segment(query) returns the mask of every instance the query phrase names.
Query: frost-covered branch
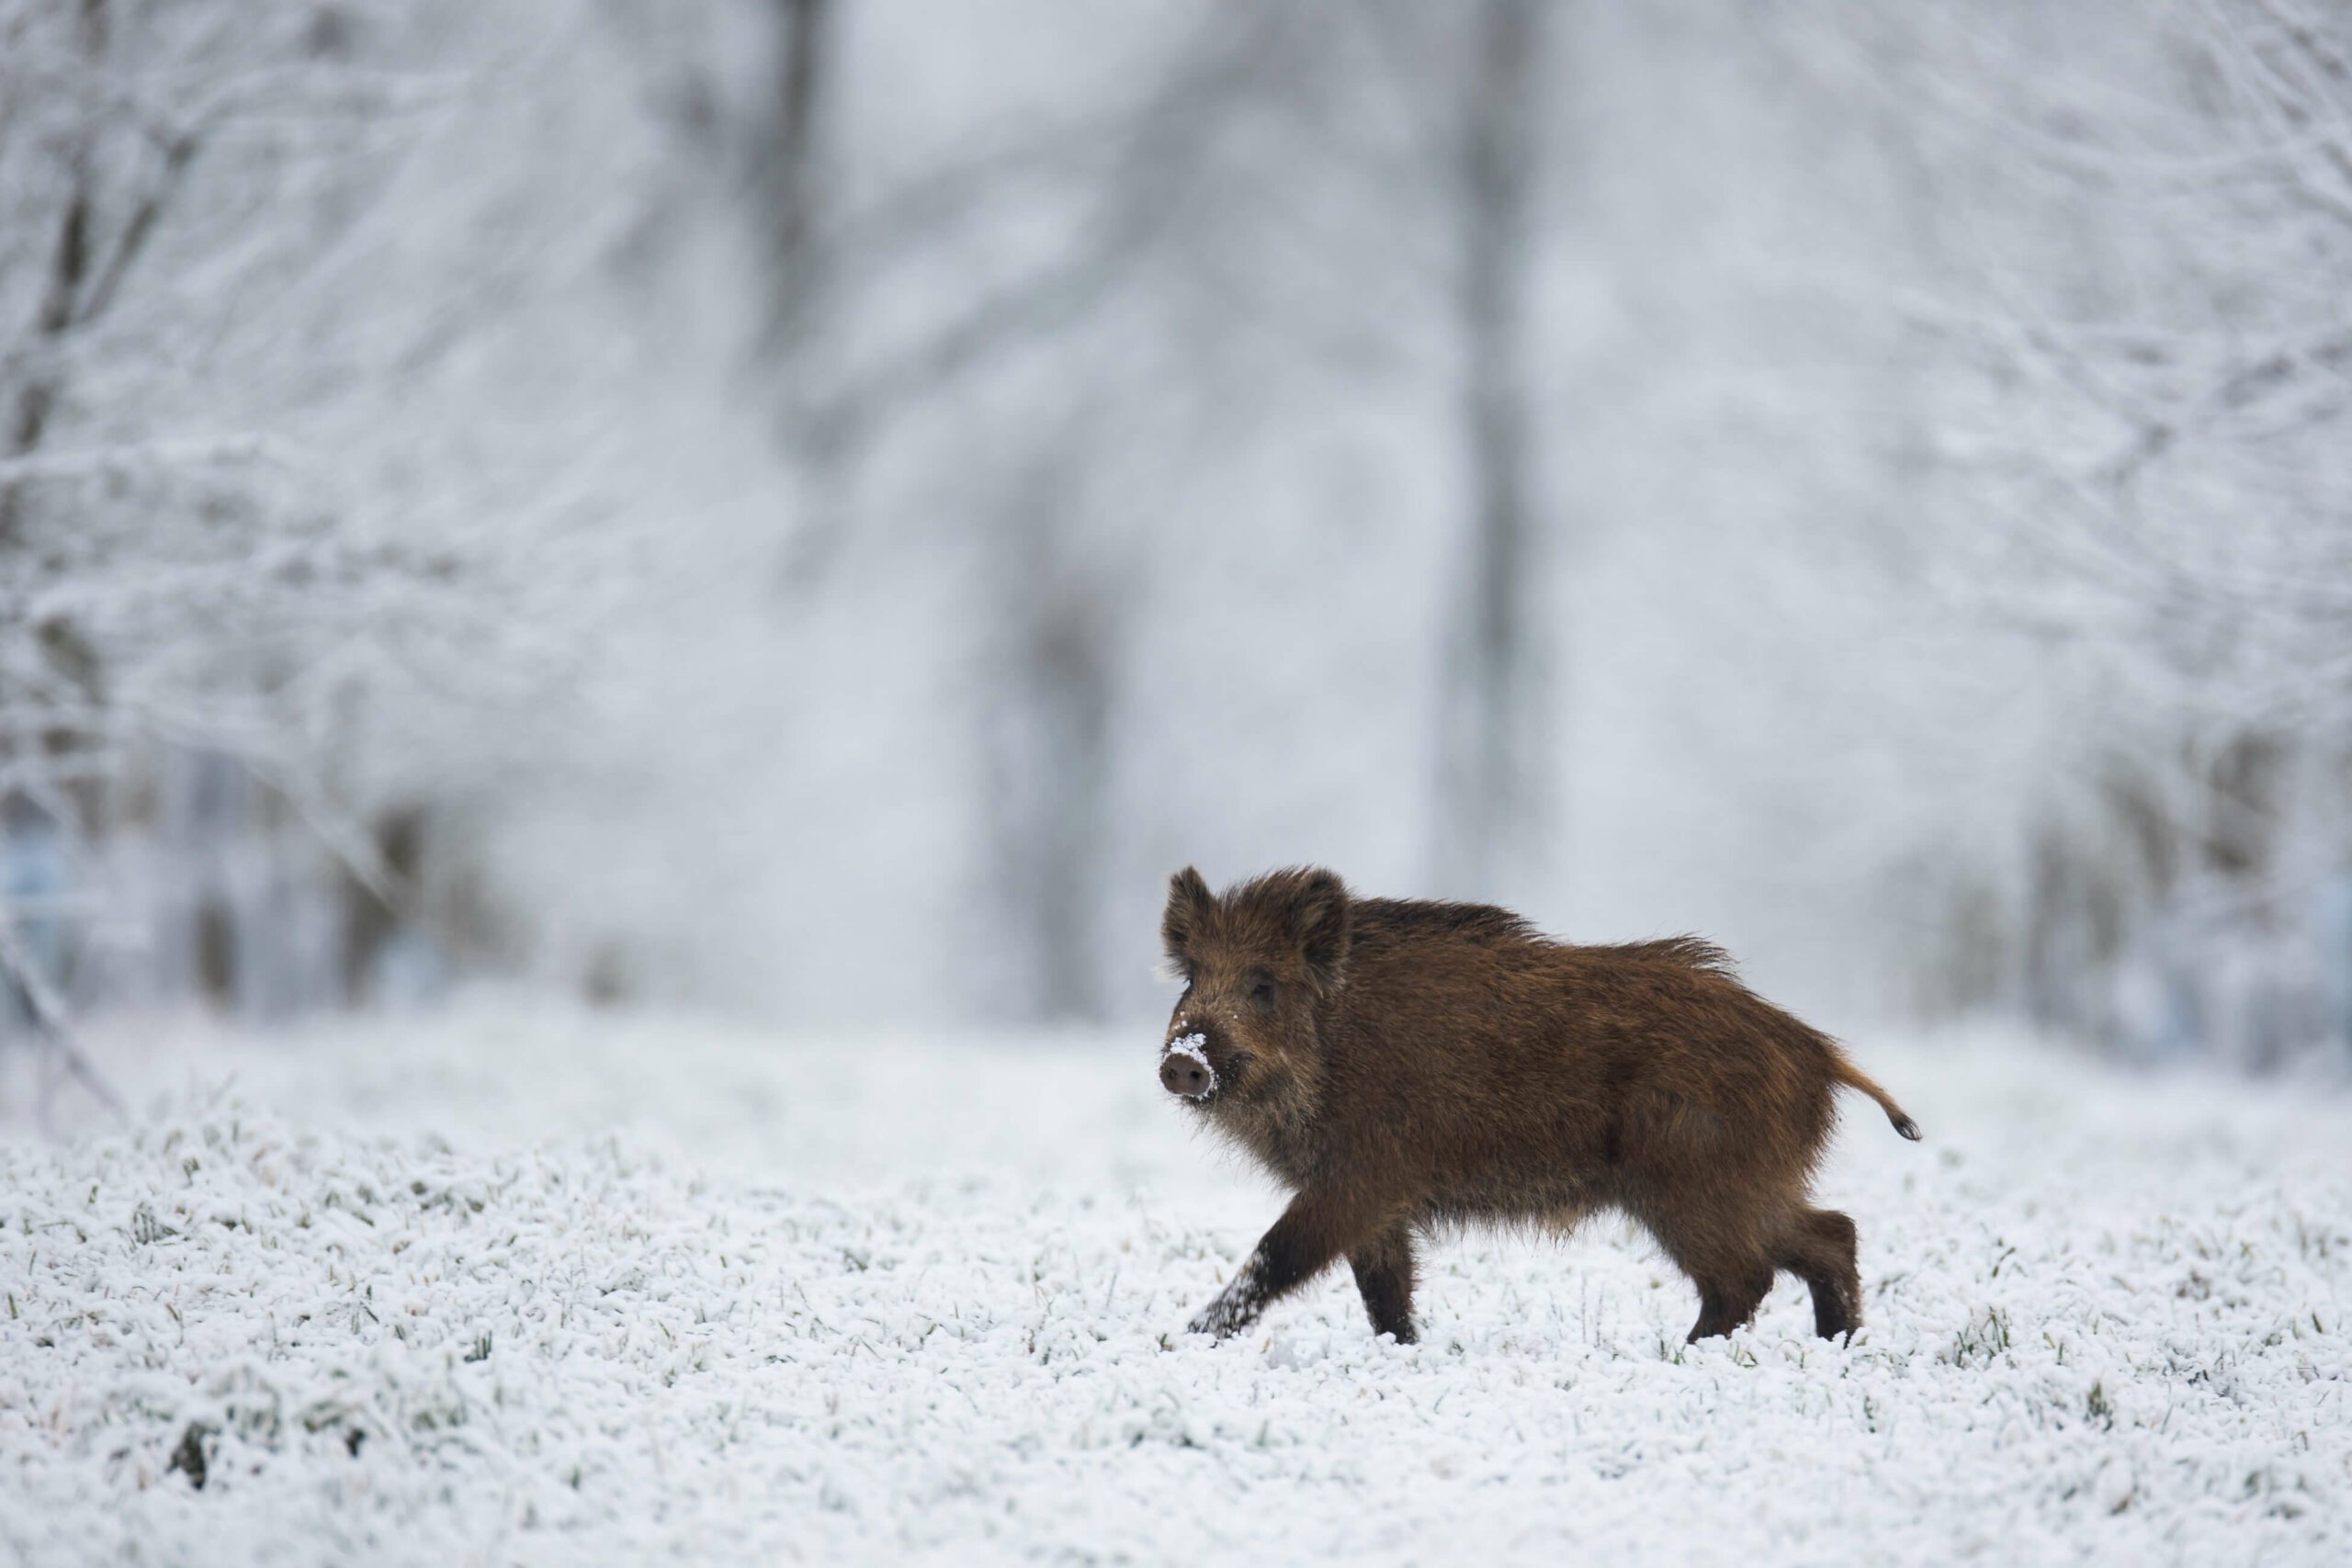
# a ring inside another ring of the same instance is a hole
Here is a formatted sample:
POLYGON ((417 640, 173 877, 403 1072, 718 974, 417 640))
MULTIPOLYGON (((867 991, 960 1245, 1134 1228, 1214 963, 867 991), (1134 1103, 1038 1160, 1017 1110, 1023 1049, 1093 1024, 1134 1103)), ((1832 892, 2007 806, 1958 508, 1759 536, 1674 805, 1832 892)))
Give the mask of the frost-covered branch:
MULTIPOLYGON (((0 900, 0 973, 12 982, 29 1008, 44 1050, 73 1077, 118 1117, 125 1111, 121 1098, 80 1047, 73 1036, 64 1003, 40 965, 33 958, 17 930, 16 918, 6 900, 0 900)), ((47 1088, 44 1081, 43 1101, 38 1109, 43 1122, 48 1118, 47 1088)))

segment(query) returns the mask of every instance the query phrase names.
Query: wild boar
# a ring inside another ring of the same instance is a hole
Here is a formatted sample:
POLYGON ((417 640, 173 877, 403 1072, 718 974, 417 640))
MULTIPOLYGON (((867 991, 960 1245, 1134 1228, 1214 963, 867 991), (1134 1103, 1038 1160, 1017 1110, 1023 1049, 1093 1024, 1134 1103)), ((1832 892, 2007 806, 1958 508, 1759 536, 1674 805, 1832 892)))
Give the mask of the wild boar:
POLYGON ((1358 897, 1329 869, 1282 869, 1216 894, 1190 866, 1172 877, 1161 930, 1166 955, 1184 982, 1160 1054, 1162 1086, 1253 1156, 1295 1195, 1240 1269, 1189 1327, 1224 1337, 1252 1324, 1268 1304, 1345 1257, 1375 1332, 1414 1341, 1415 1241, 1436 1227, 1490 1222, 1564 1231, 1595 1211, 1618 1210, 1641 1224, 1697 1288, 1701 1310, 1688 1338, 1724 1335, 1750 1319, 1781 1269, 1809 1285, 1820 1336, 1848 1335, 1861 1323, 1854 1223, 1844 1213, 1811 1206, 1809 1189, 1843 1085, 1873 1098, 1903 1137, 1918 1139, 1917 1125, 1826 1036, 1747 989, 1720 949, 1692 937, 1613 946, 1572 945, 1546 938, 1507 909, 1476 905, 1358 897))

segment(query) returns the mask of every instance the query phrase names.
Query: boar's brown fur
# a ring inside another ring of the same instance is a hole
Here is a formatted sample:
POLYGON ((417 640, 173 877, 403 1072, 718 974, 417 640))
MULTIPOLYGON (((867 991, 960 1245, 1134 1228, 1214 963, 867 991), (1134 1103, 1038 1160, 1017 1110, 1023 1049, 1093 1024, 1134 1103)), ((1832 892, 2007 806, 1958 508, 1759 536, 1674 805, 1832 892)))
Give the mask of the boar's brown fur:
POLYGON ((1855 1227, 1846 1214, 1810 1206, 1808 1186, 1832 1123, 1834 1090, 1842 1084, 1872 1097, 1905 1137, 1919 1136, 1911 1120, 1826 1036, 1747 990, 1719 949, 1691 937, 1619 946, 1575 946, 1548 940, 1509 911, 1485 906, 1358 898, 1329 870, 1281 870, 1216 895, 1190 867, 1173 877, 1161 934, 1168 957, 1186 980, 1162 1052, 1162 1081, 1259 1160, 1295 1195, 1237 1276, 1191 1326, 1223 1337, 1250 1325, 1269 1303, 1346 1257, 1375 1330, 1411 1341, 1416 1237, 1441 1224, 1497 1221, 1565 1229, 1596 1210, 1617 1209, 1642 1224, 1696 1285, 1702 1306, 1690 1337, 1726 1334, 1750 1318, 1781 1269, 1811 1287, 1817 1332, 1834 1337, 1860 1324, 1855 1227))

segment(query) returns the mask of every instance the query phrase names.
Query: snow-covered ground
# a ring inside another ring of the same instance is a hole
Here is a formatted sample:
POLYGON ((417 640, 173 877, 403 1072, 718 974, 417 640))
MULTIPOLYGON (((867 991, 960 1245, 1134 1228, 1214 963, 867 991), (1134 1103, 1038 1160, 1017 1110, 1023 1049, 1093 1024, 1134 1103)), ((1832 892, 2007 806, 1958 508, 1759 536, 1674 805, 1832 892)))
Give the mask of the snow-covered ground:
POLYGON ((22 1076, 1 1077, 0 1388, 0 1543, 22 1562, 1284 1562, 2339 1563, 2352 1560, 2352 1108, 2342 1100, 2204 1078, 2135 1079, 1978 1038, 1857 1048, 1928 1129, 1914 1147, 1855 1103, 1823 1190, 1859 1220, 1870 1326, 1850 1348, 1813 1341, 1802 1291, 1784 1281, 1751 1331, 1686 1349, 1692 1294, 1645 1246, 1607 1225, 1567 1244, 1469 1236, 1429 1258, 1419 1348, 1373 1341, 1341 1270, 1221 1348, 1177 1334, 1277 1210, 1275 1198, 1159 1101, 1154 1027, 1129 1038, 786 1043, 708 1024, 478 1003, 448 1014, 258 1039, 115 1025, 96 1047, 141 1105, 134 1125, 41 1139, 22 1124, 22 1076))

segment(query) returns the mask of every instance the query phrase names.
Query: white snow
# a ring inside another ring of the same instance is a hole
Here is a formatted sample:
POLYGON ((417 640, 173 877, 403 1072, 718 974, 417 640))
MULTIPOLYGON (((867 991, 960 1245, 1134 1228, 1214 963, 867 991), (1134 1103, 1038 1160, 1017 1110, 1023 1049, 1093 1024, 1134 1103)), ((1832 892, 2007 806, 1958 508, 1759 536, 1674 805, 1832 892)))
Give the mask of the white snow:
POLYGON ((1784 1280, 1750 1331, 1685 1348, 1692 1294, 1646 1247, 1606 1225, 1565 1245, 1475 1235, 1428 1253, 1417 1348, 1374 1342, 1340 1269, 1222 1347, 1177 1333, 1244 1258, 1280 1202, 1161 1100, 1148 1039, 785 1043, 686 1022, 475 1009, 436 1021, 354 1024, 290 1041, 118 1032, 97 1046, 150 1104, 133 1129, 0 1142, 0 1553, 29 1562, 2004 1562, 2340 1563, 2352 1552, 2352 1408, 2346 1397, 2352 1211, 2342 1102, 2209 1079, 2133 1080, 1971 1040, 1857 1053, 1921 1118, 1924 1146, 1853 1114, 1822 1187, 1860 1224, 1868 1328, 1850 1348, 1813 1341, 1803 1291, 1784 1280), (193 1429, 208 1472, 202 1490, 171 1462, 193 1429))

